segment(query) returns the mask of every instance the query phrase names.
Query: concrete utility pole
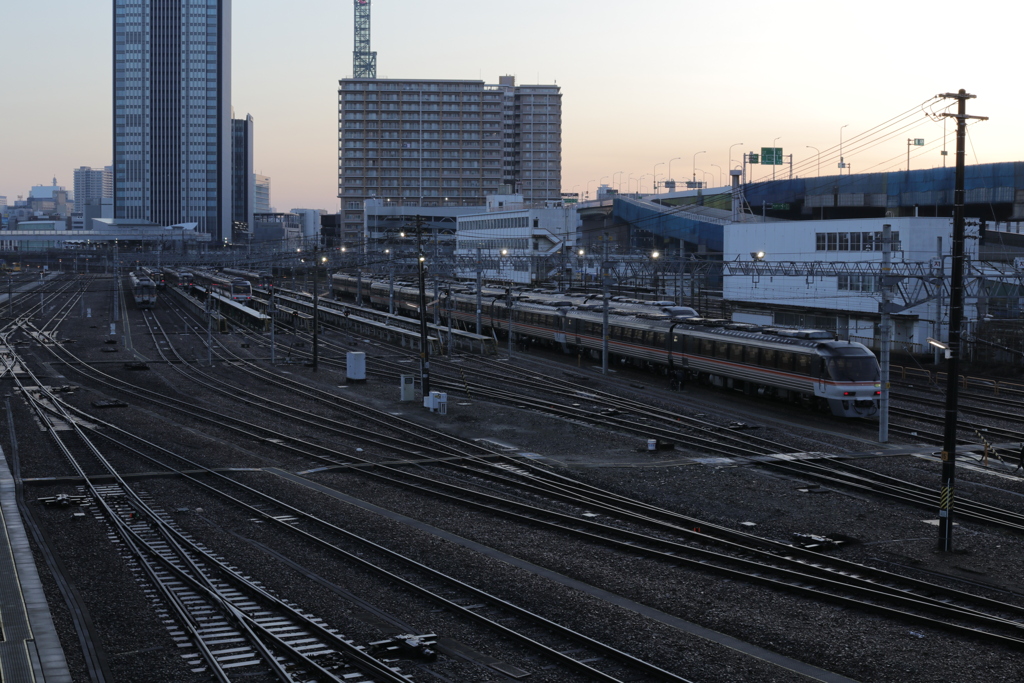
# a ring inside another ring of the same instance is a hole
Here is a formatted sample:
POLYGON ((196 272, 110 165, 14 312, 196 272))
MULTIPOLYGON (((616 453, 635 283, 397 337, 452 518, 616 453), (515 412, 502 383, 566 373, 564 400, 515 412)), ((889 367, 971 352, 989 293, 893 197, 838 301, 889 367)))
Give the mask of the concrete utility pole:
POLYGON ((422 222, 421 217, 417 215, 416 222, 418 265, 419 303, 421 348, 420 359, 421 388, 423 397, 429 396, 429 357, 426 312, 425 275, 425 258, 422 245, 422 222))
POLYGON ((892 290, 889 282, 891 270, 891 224, 884 224, 882 234, 882 262, 880 282, 882 296, 880 334, 880 381, 881 389, 879 413, 879 443, 888 443, 889 391, 890 365, 890 349, 892 341, 892 326, 891 322, 892 290))
POLYGON ((268 313, 270 316, 271 353, 271 361, 272 365, 276 365, 276 350, 275 327, 276 313, 274 293, 274 286, 272 282, 269 287, 269 296, 268 313))
POLYGON ((953 236, 951 248, 951 274, 946 398, 944 426, 944 441, 942 455, 942 482, 939 511, 939 551, 952 552, 952 540, 955 479, 955 456, 958 413, 958 368, 961 349, 960 332, 963 316, 963 290, 965 223, 964 209, 965 193, 965 149, 966 123, 968 119, 987 120, 987 117, 966 115, 966 101, 975 97, 961 88, 958 93, 946 93, 940 97, 959 100, 957 114, 942 114, 957 119, 953 236))
POLYGON ((318 317, 319 299, 319 295, 318 291, 319 287, 318 273, 319 269, 319 244, 314 244, 313 253, 314 279, 313 277, 313 345, 312 368, 313 372, 318 371, 318 335, 319 321, 318 317))
POLYGON ((482 271, 481 248, 477 247, 476 273, 477 277, 476 284, 476 335, 482 335, 482 271))

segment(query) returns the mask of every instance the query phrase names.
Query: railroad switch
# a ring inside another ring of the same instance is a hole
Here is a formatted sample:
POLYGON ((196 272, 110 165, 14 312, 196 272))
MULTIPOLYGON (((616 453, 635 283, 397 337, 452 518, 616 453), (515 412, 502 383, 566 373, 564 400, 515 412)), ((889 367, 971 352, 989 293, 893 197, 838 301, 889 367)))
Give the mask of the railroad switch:
POLYGON ((393 638, 368 644, 369 652, 377 658, 392 657, 407 659, 419 659, 430 663, 437 659, 437 651, 433 649, 437 641, 436 634, 418 635, 407 634, 397 636, 393 638))
POLYGON ((137 361, 135 362, 129 362, 124 364, 124 368, 127 370, 140 371, 145 370, 149 370, 149 366, 146 362, 137 361))
POLYGON ((87 496, 74 496, 67 494, 58 494, 54 496, 36 499, 45 505, 51 506, 68 507, 75 505, 79 506, 86 505, 89 500, 87 496))
POLYGON ((821 549, 823 550, 837 548, 847 542, 844 540, 836 540, 831 538, 810 534, 793 533, 793 544, 798 547, 806 549, 821 549))

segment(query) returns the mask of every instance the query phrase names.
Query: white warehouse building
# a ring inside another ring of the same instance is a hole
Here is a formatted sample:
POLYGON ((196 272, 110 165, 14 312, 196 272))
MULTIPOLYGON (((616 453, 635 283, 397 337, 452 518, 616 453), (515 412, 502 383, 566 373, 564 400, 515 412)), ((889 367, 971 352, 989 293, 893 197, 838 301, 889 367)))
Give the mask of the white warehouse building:
MULTIPOLYGON (((949 275, 952 218, 904 217, 837 220, 725 224, 723 240, 723 260, 727 265, 761 260, 773 274, 739 274, 738 269, 727 267, 723 279, 723 297, 733 309, 733 321, 832 330, 840 337, 878 349, 881 294, 878 275, 866 274, 855 264, 872 264, 876 273, 882 262, 882 225, 888 223, 892 231, 892 264, 939 275, 942 267, 949 275), (813 275, 800 266, 816 261, 825 266, 823 275, 813 275), (779 274, 781 265, 792 262, 794 275, 779 274)), ((934 297, 893 314, 894 346, 918 353, 928 350, 927 338, 947 339, 948 305, 934 297)), ((893 302, 902 306, 926 298, 914 277, 903 281, 903 290, 910 302, 896 292, 893 302)), ((964 319, 969 327, 978 318, 977 300, 965 297, 964 319)), ((977 260, 978 239, 965 239, 965 253, 972 262, 977 260)))

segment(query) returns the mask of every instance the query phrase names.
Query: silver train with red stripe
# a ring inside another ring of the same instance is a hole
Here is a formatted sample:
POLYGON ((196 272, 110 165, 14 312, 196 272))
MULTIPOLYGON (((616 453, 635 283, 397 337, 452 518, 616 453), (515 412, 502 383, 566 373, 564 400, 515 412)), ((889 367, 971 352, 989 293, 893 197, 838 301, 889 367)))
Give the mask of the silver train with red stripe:
MULTIPOLYGON (((880 370, 873 352, 859 343, 836 340, 824 330, 794 330, 688 317, 674 317, 654 306, 631 304, 626 307, 610 303, 608 351, 614 361, 655 368, 676 378, 684 377, 705 383, 824 408, 842 417, 871 417, 877 413, 880 393, 880 370)), ((602 346, 602 312, 567 305, 573 297, 551 293, 549 306, 542 294, 513 294, 511 329, 515 339, 522 343, 542 344, 599 358, 602 346)), ((386 309, 389 302, 389 284, 364 280, 358 286, 354 276, 335 274, 331 282, 336 297, 352 300, 360 288, 364 301, 386 309)), ((475 330, 477 293, 461 286, 451 288, 451 304, 444 295, 438 303, 443 318, 451 314, 455 325, 475 330)), ((484 289, 481 299, 482 326, 507 339, 510 326, 509 311, 504 291, 484 289)), ((418 316, 418 288, 394 285, 394 300, 397 312, 418 316)))

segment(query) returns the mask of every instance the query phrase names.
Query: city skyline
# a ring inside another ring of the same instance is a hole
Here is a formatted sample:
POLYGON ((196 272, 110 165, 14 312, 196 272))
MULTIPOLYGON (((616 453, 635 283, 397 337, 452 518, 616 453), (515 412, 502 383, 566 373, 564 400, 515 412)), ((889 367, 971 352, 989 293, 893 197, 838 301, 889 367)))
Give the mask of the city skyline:
MULTIPOLYGON (((953 3, 933 3, 928 12, 877 2, 862 3, 855 12, 803 2, 764 6, 746 1, 718 7, 684 7, 666 0, 630 5, 604 1, 549 4, 524 0, 513 14, 483 3, 443 0, 428 4, 378 0, 373 5, 373 42, 380 78, 480 79, 494 84, 502 74, 516 75, 518 84, 558 84, 563 94, 563 191, 592 192, 601 181, 635 189, 640 175, 648 192, 653 172, 685 181, 695 173, 716 185, 743 153, 774 145, 793 155, 802 175, 816 174, 815 148, 822 153, 821 175, 838 172, 827 150, 839 145, 840 129, 846 141, 940 93, 963 88, 979 96, 967 110, 991 119, 971 127, 967 163, 1024 160, 1024 137, 1013 123, 1024 98, 1002 76, 998 65, 1013 59, 1009 22, 993 22, 984 2, 958 17, 953 3), (958 36, 983 37, 987 51, 970 50, 958 36)), ((274 178, 276 207, 309 206, 337 211, 337 81, 351 75, 352 5, 344 1, 309 0, 299 7, 255 0, 235 0, 233 7, 233 102, 237 112, 252 113, 257 127, 254 170, 274 178)), ((48 11, 51 49, 40 51, 28 35, 12 34, 11 54, 32 54, 32 60, 10 75, 11 92, 32 92, 40 73, 60 74, 67 83, 59 97, 15 97, 2 108, 0 190, 10 201, 56 175, 61 185, 71 186, 74 167, 111 165, 111 3, 55 0, 48 11)), ((901 132, 882 144, 845 154, 855 173, 905 168, 906 138, 924 138, 927 146, 913 149, 912 169, 941 166, 942 122, 926 122, 922 114, 920 125, 901 132)), ((38 10, 27 4, 11 8, 11 25, 29 25, 38 10)), ((946 148, 953 150, 952 125, 947 126, 946 148)), ((755 179, 772 173, 768 166, 756 168, 755 179)), ((783 178, 788 166, 774 169, 783 178)))

